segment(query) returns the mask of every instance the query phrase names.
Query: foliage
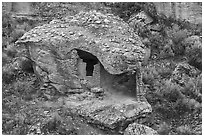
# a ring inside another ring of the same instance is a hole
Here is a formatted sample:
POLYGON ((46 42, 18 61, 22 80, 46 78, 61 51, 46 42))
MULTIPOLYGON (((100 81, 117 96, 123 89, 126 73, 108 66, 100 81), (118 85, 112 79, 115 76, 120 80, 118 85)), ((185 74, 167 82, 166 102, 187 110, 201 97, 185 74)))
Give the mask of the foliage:
POLYGON ((16 77, 16 71, 14 67, 10 65, 12 64, 11 63, 4 65, 4 67, 2 69, 2 82, 8 84, 12 83, 15 79, 16 77))
MULTIPOLYGON (((143 81, 147 88, 146 91, 146 97, 148 101, 152 106, 154 115, 158 114, 161 119, 160 122, 156 122, 158 117, 154 117, 154 121, 153 125, 158 124, 155 129, 157 130, 159 134, 171 134, 174 132, 173 134, 198 134, 192 130, 197 126, 195 123, 199 122, 202 118, 195 118, 196 114, 201 114, 202 108, 202 80, 201 75, 195 76, 185 77, 186 80, 184 85, 180 85, 172 80, 172 75, 177 64, 173 61, 168 60, 164 61, 162 61, 152 62, 146 66, 143 70, 143 81), (185 125, 181 123, 189 124, 192 123, 193 126, 189 132, 182 130, 184 129, 176 128, 185 125), (193 114, 188 117, 186 117, 190 114, 193 114), (191 122, 196 120, 197 122, 191 122)), ((182 78, 184 78, 184 74, 183 76, 182 78)))
POLYGON ((185 53, 187 57, 188 61, 189 64, 199 69, 200 70, 202 70, 202 44, 199 37, 197 36, 192 36, 187 38, 186 38, 182 43, 185 48, 186 48, 185 53))
POLYGON ((166 17, 168 16, 166 16, 162 13, 157 13, 157 20, 160 25, 163 25, 168 28, 173 28, 173 27, 175 24, 178 25, 180 30, 184 30, 186 29, 191 32, 193 33, 190 35, 200 35, 198 36, 202 35, 202 28, 201 24, 193 24, 185 20, 179 19, 180 18, 176 18, 173 16, 166 17))
POLYGON ((3 49, 5 47, 10 43, 11 43, 11 42, 13 38, 12 39, 11 35, 16 27, 16 25, 15 21, 12 17, 10 13, 6 13, 6 11, 3 15, 2 13, 2 45, 3 49))
POLYGON ((158 130, 156 131, 161 135, 168 135, 171 129, 169 125, 170 124, 165 123, 167 122, 162 122, 159 126, 158 130))
MULTIPOLYGON (((7 84, 11 84, 13 82, 18 80, 21 76, 22 74, 23 76, 25 72, 25 75, 29 74, 33 74, 34 73, 32 65, 32 61, 28 59, 16 58, 14 59, 10 59, 10 61, 2 67, 2 80, 3 80, 2 82, 7 84)), ((5 58, 5 62, 7 62, 6 60, 5 58)))
POLYGON ((3 38, 5 36, 9 36, 13 30, 16 26, 15 21, 12 17, 10 13, 5 13, 3 14, 2 15, 2 24, 3 34, 2 32, 3 38))
POLYGON ((197 102, 202 103, 202 82, 201 82, 202 80, 201 75, 195 78, 190 79, 186 84, 186 85, 183 90, 182 93, 183 91, 183 95, 184 94, 190 98, 192 98, 196 100, 197 102))
POLYGON ((138 13, 139 12, 143 10, 144 11, 150 16, 153 18, 156 18, 156 9, 153 3, 149 2, 115 2, 113 3, 106 3, 106 5, 111 7, 112 12, 116 15, 120 17, 125 21, 129 21, 128 20, 132 14, 138 13))
POLYGON ((175 55, 184 55, 185 51, 185 46, 182 44, 181 43, 183 40, 189 36, 188 32, 185 28, 185 30, 177 30, 179 31, 175 30, 172 30, 168 32, 168 36, 173 42, 174 43, 172 47, 173 51, 175 55))
POLYGON ((12 60, 6 53, 2 52, 2 67, 4 67, 4 65, 5 65, 12 61, 12 60))
POLYGON ((194 135, 195 134, 190 125, 182 125, 184 126, 177 127, 177 129, 176 130, 179 135, 194 135))
MULTIPOLYGON (((2 130, 3 134, 26 134, 30 120, 31 119, 26 119, 27 111, 23 112, 21 111, 25 106, 26 105, 26 101, 28 101, 34 98, 33 94, 36 92, 37 84, 35 80, 37 79, 29 79, 33 77, 29 76, 22 76, 25 78, 21 80, 19 79, 23 77, 21 76, 26 74, 20 74, 22 75, 17 75, 16 77, 12 79, 13 80, 11 84, 11 82, 6 82, 3 78, 2 93, 2 103, 3 107, 2 114, 2 130), (17 76, 19 80, 15 81, 15 78, 17 78, 17 76)), ((3 74, 4 76, 4 71, 3 74)))

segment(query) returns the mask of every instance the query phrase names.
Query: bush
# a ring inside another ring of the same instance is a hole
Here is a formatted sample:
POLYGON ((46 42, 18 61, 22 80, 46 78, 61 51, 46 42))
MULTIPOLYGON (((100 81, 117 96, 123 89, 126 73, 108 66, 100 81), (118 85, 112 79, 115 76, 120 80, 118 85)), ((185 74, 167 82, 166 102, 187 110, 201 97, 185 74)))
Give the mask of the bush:
POLYGON ((31 60, 27 58, 24 57, 20 58, 22 60, 19 60, 19 67, 20 67, 22 71, 29 73, 34 73, 33 67, 33 63, 32 60, 31 60))
POLYGON ((36 89, 35 88, 32 84, 32 80, 31 82, 17 81, 13 84, 13 89, 16 93, 15 94, 20 96, 23 99, 27 101, 28 100, 32 100, 32 95, 36 93, 36 89))
POLYGON ((10 44, 5 48, 5 52, 7 55, 8 56, 11 58, 15 58, 17 53, 17 51, 14 45, 15 44, 10 44))
POLYGON ((12 32, 13 32, 16 27, 16 25, 15 21, 12 17, 10 13, 4 13, 6 12, 2 13, 2 36, 5 37, 9 37, 12 32))
POLYGON ((186 30, 180 30, 176 31, 174 30, 168 32, 168 36, 171 40, 172 38, 173 43, 173 47, 172 48, 175 55, 184 55, 185 51, 185 47, 181 42, 186 38, 190 35, 189 34, 188 30, 184 29, 186 30))
POLYGON ((200 70, 202 70, 202 45, 201 40, 199 36, 192 36, 187 38, 182 42, 183 46, 187 47, 186 48, 185 55, 187 56, 188 62, 191 65, 199 69, 200 70))
POLYGON ((202 80, 201 76, 196 77, 198 78, 193 78, 189 79, 189 80, 186 84, 182 92, 184 94, 188 97, 194 99, 200 103, 202 103, 202 82, 201 82, 202 80))
POLYGON ((165 81, 164 83, 164 87, 162 88, 160 92, 161 92, 162 95, 167 101, 172 102, 176 102, 178 99, 183 98, 183 94, 181 92, 181 87, 179 85, 175 84, 170 81, 165 81))
POLYGON ((192 126, 186 125, 182 125, 184 126, 180 126, 176 128, 177 134, 180 135, 194 135, 195 134, 191 127, 192 126))
POLYGON ((165 42, 164 38, 161 34, 160 36, 160 33, 156 33, 152 34, 150 37, 149 35, 149 40, 151 44, 150 46, 151 50, 151 58, 155 58, 152 56, 157 55, 155 56, 159 57, 160 53, 164 47, 166 43, 165 42))
POLYGON ((10 84, 15 81, 22 77, 23 75, 27 75, 35 73, 34 72, 32 64, 32 61, 31 60, 24 57, 22 57, 11 59, 8 61, 7 58, 4 57, 4 63, 6 63, 8 64, 4 64, 4 65, 2 69, 2 82, 6 84, 10 84))
POLYGON ((143 78, 142 76, 143 80, 143 83, 147 85, 153 86, 156 79, 158 79, 158 74, 157 70, 153 67, 151 67, 147 68, 149 67, 143 69, 143 78))
POLYGON ((116 15, 120 17, 125 21, 128 21, 131 15, 135 13, 137 13, 141 11, 144 11, 155 20, 156 20, 156 16, 157 14, 155 5, 151 2, 115 2, 110 4, 105 4, 110 7, 111 7, 112 12, 116 15))
POLYGON ((164 122, 160 124, 158 129, 157 130, 158 134, 163 135, 169 135, 169 133, 171 129, 169 125, 165 122, 164 122))
POLYGON ((156 83, 156 85, 154 85, 156 89, 157 90, 151 91, 149 92, 147 96, 146 94, 147 99, 152 106, 153 106, 156 111, 157 112, 162 114, 164 119, 171 119, 178 118, 188 112, 192 112, 194 110, 199 110, 201 107, 200 103, 195 100, 195 99, 187 97, 183 93, 184 88, 183 88, 175 83, 170 82, 172 81, 167 80, 166 81, 159 83, 161 82, 156 83))
POLYGON ((13 69, 13 65, 12 67, 11 63, 4 65, 4 67, 2 69, 2 82, 6 84, 11 84, 14 80, 15 82, 16 75, 16 71, 14 67, 13 69))
POLYGON ((2 52, 2 67, 10 62, 11 62, 12 59, 9 57, 8 56, 6 53, 2 52))

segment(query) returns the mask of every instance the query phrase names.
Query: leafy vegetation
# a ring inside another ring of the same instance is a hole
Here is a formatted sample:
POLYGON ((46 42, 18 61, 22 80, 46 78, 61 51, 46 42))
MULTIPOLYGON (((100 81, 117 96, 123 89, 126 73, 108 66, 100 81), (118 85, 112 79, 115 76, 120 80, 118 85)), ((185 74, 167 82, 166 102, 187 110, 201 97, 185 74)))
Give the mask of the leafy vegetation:
MULTIPOLYGON (((153 62, 156 64, 149 64, 145 70, 144 68, 143 77, 143 81, 147 88, 147 92, 146 97, 148 101, 152 106, 154 111, 154 115, 159 115, 159 118, 154 118, 154 121, 152 127, 156 129, 160 134, 197 134, 193 130, 198 124, 201 120, 202 104, 202 92, 201 73, 197 70, 199 73, 199 75, 190 77, 186 76, 181 71, 183 78, 187 80, 182 84, 175 81, 178 79, 173 76, 177 63, 174 61, 166 60, 157 62, 153 62), (185 126, 180 123, 190 124, 192 129, 187 132, 187 130, 179 126, 185 126), (193 125, 193 121, 197 121, 193 125), (191 121, 192 124, 188 123, 191 121), (159 122, 155 122, 159 120, 159 122)), ((201 127, 201 122, 200 125, 201 127)))
POLYGON ((151 23, 145 25, 142 23, 137 22, 133 27, 136 33, 144 39, 148 39, 149 42, 145 43, 144 43, 146 47, 151 49, 151 59, 157 59, 173 57, 180 56, 187 56, 195 54, 195 51, 199 52, 193 57, 189 57, 189 63, 194 66, 200 69, 201 67, 201 50, 199 49, 194 49, 188 52, 187 53, 186 50, 187 44, 184 44, 185 39, 189 38, 192 36, 201 36, 202 34, 202 25, 200 24, 193 24, 185 20, 177 19, 175 17, 171 16, 167 17, 163 14, 161 13, 157 13, 156 9, 153 3, 149 2, 145 3, 141 2, 135 3, 129 3, 131 2, 123 3, 117 2, 115 3, 109 3, 109 5, 107 5, 111 7, 113 13, 118 16, 122 18, 124 21, 128 22, 132 15, 138 14, 139 12, 143 11, 147 14, 148 18, 149 18, 153 19, 151 23), (196 61, 196 64, 193 65, 193 61, 196 61), (157 29, 154 28, 156 27, 157 29), (197 60, 195 59, 198 58, 197 60))

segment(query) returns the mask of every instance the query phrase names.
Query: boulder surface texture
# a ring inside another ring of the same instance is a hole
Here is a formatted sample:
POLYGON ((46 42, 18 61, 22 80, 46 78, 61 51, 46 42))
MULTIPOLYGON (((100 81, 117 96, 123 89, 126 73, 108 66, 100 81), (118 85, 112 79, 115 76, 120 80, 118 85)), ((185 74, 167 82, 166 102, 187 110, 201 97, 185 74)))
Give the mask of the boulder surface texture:
POLYGON ((15 44, 24 45, 29 51, 30 57, 36 64, 41 70, 37 72, 45 71, 47 74, 48 80, 54 83, 59 84, 70 86, 72 85, 79 86, 76 75, 76 67, 73 65, 76 60, 73 59, 78 55, 73 51, 76 49, 82 50, 90 53, 97 57, 100 62, 104 67, 110 74, 119 74, 130 71, 135 70, 141 64, 139 63, 143 61, 145 53, 144 46, 141 41, 138 35, 134 34, 133 30, 121 19, 111 14, 105 14, 99 13, 95 11, 88 12, 81 12, 77 15, 68 17, 61 20, 54 20, 49 23, 35 28, 24 34, 15 44))

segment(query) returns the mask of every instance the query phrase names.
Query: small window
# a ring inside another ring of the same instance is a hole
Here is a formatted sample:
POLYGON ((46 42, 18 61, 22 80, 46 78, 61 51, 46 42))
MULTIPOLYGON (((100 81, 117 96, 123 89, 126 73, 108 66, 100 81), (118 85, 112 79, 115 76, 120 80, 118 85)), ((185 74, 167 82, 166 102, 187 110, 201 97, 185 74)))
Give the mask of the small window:
POLYGON ((94 66, 94 65, 90 63, 86 63, 86 76, 93 76, 94 66))
POLYGON ((77 50, 77 52, 80 58, 84 60, 82 61, 86 63, 86 71, 85 69, 86 76, 93 76, 94 70, 94 65, 98 63, 98 61, 97 57, 90 53, 85 51, 79 50, 77 50))
POLYGON ((86 76, 93 76, 94 66, 94 65, 98 63, 94 60, 90 59, 88 60, 86 60, 86 76))

